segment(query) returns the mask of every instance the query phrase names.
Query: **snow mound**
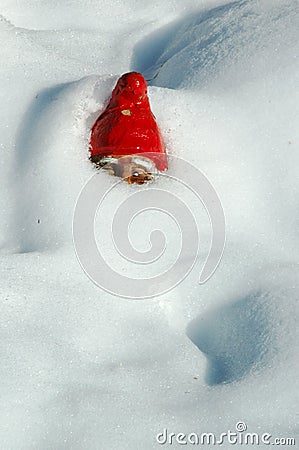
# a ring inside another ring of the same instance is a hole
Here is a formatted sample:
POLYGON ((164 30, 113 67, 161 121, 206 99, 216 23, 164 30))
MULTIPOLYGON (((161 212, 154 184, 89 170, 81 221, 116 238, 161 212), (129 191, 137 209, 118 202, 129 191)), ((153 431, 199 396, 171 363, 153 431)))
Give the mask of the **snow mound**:
POLYGON ((195 10, 154 33, 136 46, 133 61, 134 66, 145 73, 149 79, 154 77, 152 84, 170 88, 201 88, 214 82, 220 87, 225 88, 234 87, 249 80, 253 81, 263 75, 273 75, 285 65, 292 63, 295 56, 298 24, 297 11, 297 3, 289 0, 275 1, 271 3, 254 0, 244 0, 228 2, 223 5, 203 11, 195 10), (221 79, 220 85, 216 81, 221 79))

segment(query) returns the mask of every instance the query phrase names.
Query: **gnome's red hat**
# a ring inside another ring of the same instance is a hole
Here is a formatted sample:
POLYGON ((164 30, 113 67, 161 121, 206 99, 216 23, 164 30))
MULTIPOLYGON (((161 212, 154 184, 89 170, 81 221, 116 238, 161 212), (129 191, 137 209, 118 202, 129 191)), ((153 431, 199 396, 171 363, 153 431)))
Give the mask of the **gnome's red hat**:
POLYGON ((129 155, 139 155, 151 159, 154 163, 158 170, 163 171, 167 169, 167 159, 165 147, 157 124, 154 116, 150 108, 149 100, 147 94, 147 86, 146 81, 140 72, 129 72, 120 77, 113 91, 108 105, 98 118, 93 126, 91 135, 90 148, 91 160, 100 163, 103 158, 108 157, 118 158, 129 155))

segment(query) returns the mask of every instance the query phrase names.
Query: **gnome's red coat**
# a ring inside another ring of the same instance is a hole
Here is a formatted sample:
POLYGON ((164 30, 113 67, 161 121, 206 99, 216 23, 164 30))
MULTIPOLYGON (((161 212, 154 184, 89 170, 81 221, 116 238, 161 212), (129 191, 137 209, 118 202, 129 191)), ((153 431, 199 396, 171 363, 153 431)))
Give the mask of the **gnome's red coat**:
POLYGON ((108 105, 104 111, 99 117, 92 128, 90 144, 90 152, 92 157, 98 156, 103 157, 110 156, 115 157, 138 154, 150 158, 155 164, 158 170, 162 171, 167 169, 167 158, 164 144, 157 124, 154 116, 151 111, 147 91, 146 79, 139 73, 133 71, 122 76, 118 81, 113 91, 108 105))

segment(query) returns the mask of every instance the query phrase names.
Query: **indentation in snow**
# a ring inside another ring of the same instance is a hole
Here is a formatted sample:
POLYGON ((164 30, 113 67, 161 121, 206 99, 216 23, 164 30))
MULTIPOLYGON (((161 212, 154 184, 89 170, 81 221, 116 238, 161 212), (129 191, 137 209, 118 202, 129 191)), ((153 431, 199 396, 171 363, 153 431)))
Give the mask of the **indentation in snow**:
POLYGON ((188 327, 187 334, 192 341, 207 357, 208 365, 206 372, 206 380, 208 384, 212 385, 239 380, 255 368, 257 369, 262 365, 271 345, 268 311, 266 302, 267 296, 256 293, 251 293, 244 297, 228 304, 220 307, 215 310, 204 314, 191 322, 188 327))

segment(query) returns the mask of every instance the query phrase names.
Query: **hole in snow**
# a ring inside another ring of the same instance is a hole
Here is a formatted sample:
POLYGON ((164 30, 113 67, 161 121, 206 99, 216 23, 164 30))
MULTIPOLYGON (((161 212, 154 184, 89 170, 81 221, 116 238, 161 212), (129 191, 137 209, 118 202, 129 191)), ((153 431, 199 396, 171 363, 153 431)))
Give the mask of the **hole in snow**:
POLYGON ((268 350, 269 342, 269 328, 267 310, 265 303, 266 296, 259 294, 250 294, 234 302, 197 318, 190 323, 187 329, 187 335, 191 340, 207 358, 206 382, 210 385, 233 382, 242 378, 252 370, 261 366, 268 350))

